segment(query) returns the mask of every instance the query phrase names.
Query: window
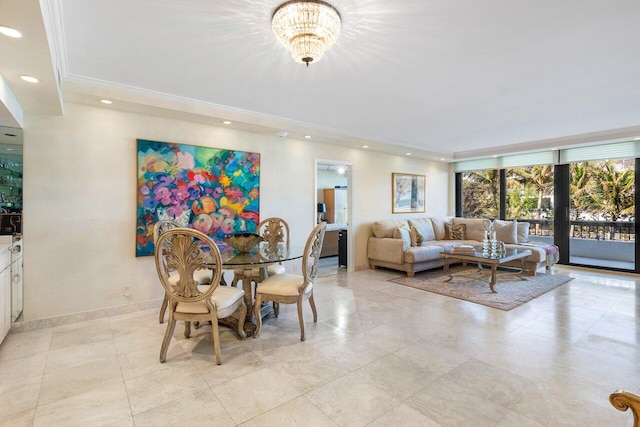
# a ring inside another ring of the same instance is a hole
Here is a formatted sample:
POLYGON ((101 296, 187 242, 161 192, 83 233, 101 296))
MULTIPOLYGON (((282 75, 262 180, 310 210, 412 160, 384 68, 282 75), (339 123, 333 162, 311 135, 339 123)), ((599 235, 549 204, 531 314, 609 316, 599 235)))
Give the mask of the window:
POLYGON ((498 218, 500 210, 500 193, 499 170, 493 170, 488 170, 463 172, 462 177, 463 216, 470 218, 498 218))

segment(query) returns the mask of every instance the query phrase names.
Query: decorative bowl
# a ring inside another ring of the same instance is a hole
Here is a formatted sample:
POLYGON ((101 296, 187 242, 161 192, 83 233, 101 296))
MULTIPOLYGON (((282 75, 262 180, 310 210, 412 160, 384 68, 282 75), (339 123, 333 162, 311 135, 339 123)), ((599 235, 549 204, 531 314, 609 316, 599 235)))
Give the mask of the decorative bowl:
POLYGON ((260 235, 248 233, 241 233, 243 234, 238 234, 227 237, 224 242, 240 252, 249 252, 260 242, 264 240, 260 235))

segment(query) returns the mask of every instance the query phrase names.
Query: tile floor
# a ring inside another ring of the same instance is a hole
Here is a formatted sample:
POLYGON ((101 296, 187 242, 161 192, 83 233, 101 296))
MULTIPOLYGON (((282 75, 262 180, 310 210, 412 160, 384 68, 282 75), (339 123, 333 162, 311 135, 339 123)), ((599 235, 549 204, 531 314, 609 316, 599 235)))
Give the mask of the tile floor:
MULTIPOLYGON (((215 365, 209 325, 201 328, 188 340, 177 327, 166 364, 157 361, 165 325, 158 324, 155 310, 9 335, 0 348, 0 426, 175 426, 278 426, 289 425, 322 426, 631 426, 630 414, 617 411, 608 402, 609 394, 619 388, 640 392, 640 287, 635 276, 558 267, 551 274, 570 274, 575 280, 510 312, 506 312, 405 287, 386 281, 399 273, 383 270, 348 273, 343 269, 319 279, 315 291, 319 315, 318 324, 307 322, 307 342, 300 342, 295 306, 282 306, 280 318, 266 319, 260 338, 241 341, 223 327, 222 338, 222 366, 215 365)), ((311 319, 310 309, 305 308, 306 319, 311 319)))

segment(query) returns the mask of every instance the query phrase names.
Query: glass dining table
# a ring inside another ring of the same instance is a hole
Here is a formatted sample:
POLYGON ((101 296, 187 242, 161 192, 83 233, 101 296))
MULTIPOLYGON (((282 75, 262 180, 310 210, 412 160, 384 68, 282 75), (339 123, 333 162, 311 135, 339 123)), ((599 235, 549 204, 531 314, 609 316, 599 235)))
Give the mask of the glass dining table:
MULTIPOLYGON (((260 269, 260 274, 265 278, 267 274, 267 267, 273 264, 302 258, 304 250, 301 246, 279 244, 274 246, 265 241, 258 244, 249 252, 240 252, 229 245, 225 244, 219 245, 224 270, 242 271, 242 277, 241 281, 242 287, 245 293, 244 298, 247 309, 247 314, 244 327, 247 336, 252 336, 256 326, 254 322, 254 296, 252 286, 252 279, 255 269, 260 269)), ((219 323, 232 328, 237 328, 237 319, 231 317, 223 319, 220 319, 219 323)), ((261 318, 272 312, 271 307, 265 304, 260 311, 261 318)))

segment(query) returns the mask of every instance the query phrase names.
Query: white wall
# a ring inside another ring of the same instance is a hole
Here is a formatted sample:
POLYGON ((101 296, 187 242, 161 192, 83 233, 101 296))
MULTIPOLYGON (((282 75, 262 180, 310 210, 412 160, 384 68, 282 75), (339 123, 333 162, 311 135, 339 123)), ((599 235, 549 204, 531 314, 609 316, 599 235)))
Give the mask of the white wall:
POLYGON ((26 321, 64 314, 69 314, 161 298, 163 293, 157 279, 152 257, 135 258, 136 138, 257 152, 261 153, 261 217, 281 216, 290 223, 293 244, 302 245, 315 222, 315 158, 337 159, 353 164, 354 190, 353 220, 355 269, 367 269, 366 247, 372 222, 379 219, 419 216, 391 214, 391 172, 403 172, 427 175, 427 215, 449 215, 449 166, 441 163, 292 139, 282 141, 273 136, 255 134, 171 119, 74 104, 65 104, 65 116, 30 116, 25 120, 24 139, 24 176, 25 302, 24 317, 26 321), (127 298, 123 294, 126 286, 131 287, 131 296, 127 298))

